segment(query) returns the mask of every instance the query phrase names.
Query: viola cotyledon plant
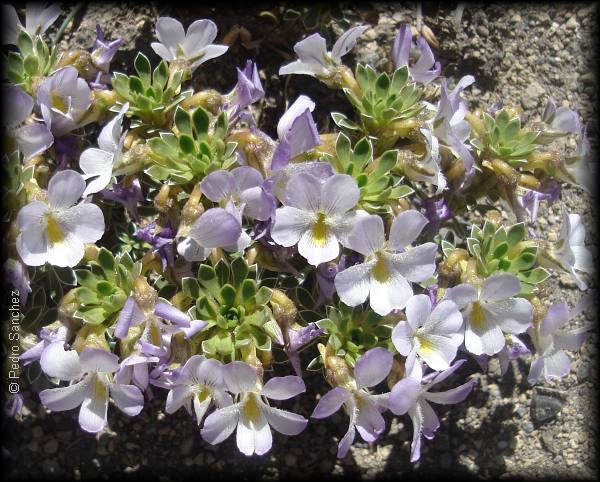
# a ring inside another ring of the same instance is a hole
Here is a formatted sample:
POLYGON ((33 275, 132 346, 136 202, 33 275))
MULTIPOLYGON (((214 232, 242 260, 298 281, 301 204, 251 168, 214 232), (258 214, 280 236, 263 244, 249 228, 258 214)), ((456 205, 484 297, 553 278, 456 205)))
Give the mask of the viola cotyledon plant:
MULTIPOLYGON (((258 66, 252 60, 237 69, 237 83, 229 93, 193 87, 196 73, 227 53, 228 46, 216 43, 218 28, 210 19, 196 20, 186 28, 175 18, 158 17, 152 50, 161 58, 156 64, 140 51, 128 73, 111 71, 110 62, 123 41, 106 39, 98 26, 98 39, 89 50, 64 50, 50 43, 45 32, 61 13, 57 6, 27 5, 24 13, 4 5, 5 80, 3 85, 5 158, 7 280, 20 292, 23 370, 37 364, 55 387, 40 392, 39 401, 51 411, 77 410, 81 429, 95 434, 107 430, 113 405, 130 417, 138 415, 149 398, 164 396, 167 415, 185 408, 207 444, 219 444, 234 433, 241 453, 263 455, 273 447, 273 431, 292 437, 343 408, 349 420, 347 433, 339 435, 338 457, 346 457, 356 436, 372 444, 387 430, 384 415, 411 418, 413 436, 410 461, 419 460, 421 443, 443 430, 431 404, 469 403, 469 393, 477 388, 470 359, 498 358, 505 373, 511 360, 531 357, 530 384, 562 377, 571 371, 568 353, 580 349, 590 326, 568 329, 567 321, 588 308, 591 292, 575 307, 549 303, 545 287, 551 277, 567 273, 582 291, 592 285, 593 262, 581 216, 564 211, 559 237, 536 237, 532 230, 540 203, 560 201, 561 184, 570 183, 593 193, 590 146, 577 113, 550 100, 541 119, 525 122, 522 113, 508 104, 470 111, 462 92, 478 80, 467 75, 455 83, 445 77, 426 36, 413 37, 410 25, 401 25, 390 53, 389 71, 344 63, 368 26, 352 26, 331 46, 316 32, 294 45, 295 59, 279 68, 279 76, 311 76, 340 92, 345 114, 332 110, 334 132, 323 132, 312 115, 318 100, 300 94, 273 125, 260 125, 255 106, 265 95, 258 66), (309 406, 304 379, 307 371, 321 372, 320 397, 312 410, 289 401, 298 398, 309 406), (568 152, 558 141, 568 138, 576 148, 568 152)), ((11 414, 19 416, 19 396, 10 398, 11 414)))

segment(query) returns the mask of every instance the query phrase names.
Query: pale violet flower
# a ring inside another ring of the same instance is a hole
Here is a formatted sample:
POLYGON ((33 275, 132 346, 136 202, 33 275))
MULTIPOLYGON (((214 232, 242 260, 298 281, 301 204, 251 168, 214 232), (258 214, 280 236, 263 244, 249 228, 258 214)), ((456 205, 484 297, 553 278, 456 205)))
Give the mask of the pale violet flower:
POLYGON ((50 377, 72 382, 70 386, 43 390, 40 394, 40 400, 49 409, 55 411, 65 411, 81 406, 79 413, 79 422, 82 429, 88 432, 97 433, 106 427, 109 394, 117 407, 127 415, 135 416, 142 410, 144 402, 143 395, 137 386, 120 384, 113 381, 113 373, 117 371, 119 367, 118 357, 112 353, 101 349, 86 348, 79 354, 74 350, 65 350, 62 341, 51 344, 43 353, 40 361, 43 372, 50 377))
POLYGON ((419 169, 413 169, 411 165, 407 164, 404 168, 405 175, 411 180, 425 182, 435 185, 437 188, 435 192, 436 196, 446 188, 447 182, 440 165, 441 158, 439 148, 439 141, 432 133, 429 129, 424 128, 420 129, 425 141, 425 155, 418 162, 419 169))
POLYGON ((454 404, 462 402, 468 395, 476 383, 476 379, 472 379, 456 388, 440 392, 429 392, 433 387, 447 378, 457 370, 466 360, 458 360, 449 368, 439 373, 435 371, 423 377, 422 369, 413 356, 406 361, 406 371, 408 375, 394 385, 388 399, 388 407, 396 415, 408 414, 413 424, 413 438, 411 446, 411 462, 415 462, 420 458, 422 435, 431 440, 440 426, 440 422, 429 402, 441 404, 454 404))
POLYGON ((491 356, 501 351, 505 344, 504 332, 515 334, 523 333, 530 327, 533 320, 533 307, 527 299, 514 297, 521 292, 521 285, 519 279, 513 274, 502 272, 498 272, 485 279, 480 290, 469 284, 462 284, 448 289, 443 298, 453 300, 462 312, 466 324, 465 333, 465 346, 468 351, 475 355, 485 354, 491 356))
POLYGON ((561 378, 569 373, 571 368, 571 361, 563 350, 576 351, 580 349, 588 334, 587 332, 592 328, 591 324, 569 331, 562 329, 570 319, 589 308, 595 300, 595 293, 590 293, 583 298, 574 309, 570 312, 567 304, 563 302, 555 304, 549 307, 545 317, 539 325, 529 329, 528 332, 534 344, 535 350, 535 357, 531 364, 528 381, 533 384, 542 377, 548 382, 553 378, 561 378))
POLYGON ((58 70, 42 82, 37 92, 37 99, 44 121, 55 137, 60 137, 79 127, 82 127, 84 123, 83 118, 92 102, 91 91, 86 81, 78 76, 78 71, 71 65, 58 70))
POLYGON ((468 109, 466 103, 461 96, 462 90, 474 83, 475 80, 473 76, 468 75, 461 78, 453 90, 449 90, 445 79, 441 81, 440 99, 435 117, 432 122, 433 134, 439 140, 440 144, 452 151, 456 157, 462 159, 467 173, 471 172, 473 168, 473 156, 467 143, 470 133, 470 124, 464 119, 468 109))
POLYGON ((2 43, 5 44, 16 45, 18 35, 21 30, 25 30, 30 36, 41 35, 53 24, 61 13, 60 4, 57 3, 49 5, 44 2, 27 2, 25 5, 25 26, 23 26, 15 9, 12 5, 6 4, 2 5, 3 28, 2 43))
POLYGON ((75 171, 65 170, 53 175, 48 184, 48 202, 34 201, 23 207, 18 213, 17 222, 20 231, 16 243, 17 250, 24 263, 31 266, 40 266, 47 262, 57 266, 74 266, 84 257, 84 243, 94 243, 102 237, 105 228, 103 213, 97 205, 90 203, 76 204, 84 192, 86 185, 82 176, 75 171))
POLYGON ((370 393, 369 388, 376 386, 386 378, 392 367, 393 355, 383 348, 379 347, 368 350, 357 360, 354 369, 355 386, 349 387, 335 387, 321 397, 310 418, 324 419, 337 412, 342 406, 350 418, 349 429, 338 444, 337 458, 345 457, 354 440, 357 429, 363 440, 370 443, 375 441, 385 429, 385 420, 381 414, 386 408, 388 393, 380 394, 370 393))
POLYGON ((463 319, 455 303, 449 300, 444 300, 437 304, 433 310, 430 298, 422 293, 410 298, 406 304, 406 320, 402 320, 393 328, 392 339, 395 347, 401 355, 407 356, 413 351, 432 369, 438 371, 448 369, 456 356, 458 347, 462 344, 464 336, 462 329, 463 319))
POLYGON ((67 326, 61 324, 55 330, 50 327, 45 327, 40 330, 38 337, 41 340, 36 344, 22 353, 19 358, 23 363, 23 367, 31 363, 40 359, 44 351, 54 342, 60 341, 64 343, 66 341, 68 330, 67 326))
POLYGON ((233 98, 232 102, 238 112, 261 99, 265 94, 258 71, 257 64, 250 60, 247 60, 245 67, 242 69, 237 68, 237 84, 232 94, 233 98))
POLYGON ((223 379, 227 388, 236 397, 233 404, 218 409, 208 416, 201 431, 202 438, 213 446, 228 438, 237 427, 236 438, 238 449, 248 457, 254 453, 261 456, 272 448, 272 437, 271 428, 285 435, 296 435, 303 431, 309 421, 300 415, 270 406, 265 399, 286 400, 306 391, 303 380, 296 376, 275 377, 270 379, 261 387, 258 382, 256 370, 244 362, 234 361, 222 367, 223 379))
POLYGON ((393 309, 402 309, 413 294, 413 290, 410 282, 422 282, 432 276, 435 270, 435 258, 438 245, 430 242, 405 250, 405 248, 415 241, 428 221, 423 215, 411 209, 400 214, 394 220, 390 230, 389 241, 385 239, 383 220, 379 216, 371 215, 358 220, 348 238, 347 246, 366 257, 364 262, 346 269, 337 274, 334 282, 341 301, 349 306, 356 306, 364 302, 369 297, 371 308, 380 315, 386 315, 393 309))
POLYGON ((500 366, 500 374, 503 375, 507 372, 510 361, 514 360, 522 356, 531 354, 531 352, 518 336, 509 333, 505 335, 505 345, 501 351, 497 355, 500 366))
POLYGON ((178 244, 177 249, 178 253, 188 261, 202 261, 206 259, 213 248, 230 246, 236 244, 242 233, 242 227, 238 218, 233 214, 222 208, 211 208, 203 213, 194 223, 190 230, 189 236, 181 240, 178 244))
POLYGON ((121 384, 128 385, 133 384, 143 391, 148 390, 149 378, 150 364, 159 362, 159 357, 146 354, 138 350, 120 362, 120 368, 115 375, 115 382, 121 384))
POLYGON ((193 409, 199 426, 210 406, 213 403, 218 409, 232 404, 232 398, 225 390, 222 372, 222 364, 214 359, 208 359, 201 355, 194 355, 188 359, 177 375, 167 396, 165 412, 172 414, 183 406, 191 414, 193 409))
POLYGON ((296 100, 281 117, 278 123, 277 128, 279 143, 274 151, 271 163, 271 170, 276 171, 283 169, 289 162, 293 158, 313 148, 321 143, 317 128, 311 113, 315 107, 315 103, 308 96, 301 95, 296 100))
POLYGON ((579 116, 577 112, 566 107, 561 106, 557 108, 556 104, 553 98, 549 97, 541 119, 547 124, 548 128, 544 130, 543 134, 546 135, 558 136, 570 133, 575 133, 577 134, 581 132, 581 126, 579 120, 579 116))
POLYGON ((570 214, 563 208, 562 214, 563 220, 558 240, 550 244, 547 249, 541 252, 540 263, 548 267, 561 269, 571 274, 577 285, 582 290, 587 289, 587 284, 580 273, 585 273, 592 274, 594 271, 594 266, 592 253, 585 245, 585 228, 582 222, 581 217, 577 214, 570 214))
POLYGON ((411 47, 414 47, 412 41, 412 33, 409 25, 403 23, 397 32, 392 49, 392 60, 396 69, 407 66, 410 76, 417 82, 426 84, 438 77, 441 71, 441 67, 440 62, 436 62, 432 51, 424 37, 419 36, 416 44, 416 48, 419 52, 419 58, 413 66, 409 66, 409 59, 411 47))
POLYGON ((275 201, 273 197, 262 189, 263 179, 259 171, 249 166, 240 166, 230 171, 220 170, 212 172, 205 177, 200 183, 201 191, 208 199, 225 207, 228 202, 232 201, 240 210, 244 216, 263 221, 270 218, 275 208, 275 201))
POLYGON ((222 55, 228 50, 228 46, 212 44, 217 35, 217 27, 215 23, 206 19, 194 21, 185 32, 181 23, 176 19, 169 17, 160 17, 156 24, 156 34, 159 41, 151 43, 152 49, 163 59, 170 62, 178 59, 187 61, 192 72, 204 62, 222 55))
POLYGON ((271 236, 276 243, 287 248, 298 244, 298 251, 313 267, 336 258, 340 252, 339 243, 344 244, 354 222, 361 215, 351 211, 359 201, 360 193, 355 180, 349 175, 337 174, 328 178, 323 182, 312 174, 301 173, 292 177, 287 184, 286 206, 276 209, 274 224, 271 229, 271 236))
POLYGON ((326 78, 332 75, 334 69, 342 64, 341 57, 347 54, 355 45, 359 36, 369 27, 367 26, 357 26, 350 29, 340 36, 334 45, 331 52, 327 52, 326 42, 324 38, 317 33, 311 35, 295 44, 294 50, 299 59, 283 66, 279 70, 279 75, 300 74, 304 74, 320 78, 326 78))
POLYGON ((128 102, 121 107, 119 112, 102 130, 98 138, 98 144, 99 148, 88 148, 81 154, 79 162, 80 167, 84 174, 84 179, 94 178, 87 186, 83 194, 85 196, 98 192, 107 187, 110 182, 113 172, 113 167, 120 157, 122 152, 125 139, 127 132, 122 133, 122 120, 129 107, 128 102))
POLYGON ((97 37, 91 50, 91 57, 94 64, 100 70, 105 73, 109 72, 110 63, 117 52, 118 48, 126 42, 119 38, 112 41, 106 41, 105 37, 100 25, 96 25, 96 29, 97 37))
POLYGON ((26 161, 46 151, 54 143, 54 137, 44 122, 39 122, 28 124, 23 124, 31 116, 34 106, 34 102, 32 98, 18 86, 9 84, 3 84, 2 89, 2 95, 4 102, 2 123, 7 129, 7 134, 15 140, 19 150, 23 155, 23 160, 26 161))

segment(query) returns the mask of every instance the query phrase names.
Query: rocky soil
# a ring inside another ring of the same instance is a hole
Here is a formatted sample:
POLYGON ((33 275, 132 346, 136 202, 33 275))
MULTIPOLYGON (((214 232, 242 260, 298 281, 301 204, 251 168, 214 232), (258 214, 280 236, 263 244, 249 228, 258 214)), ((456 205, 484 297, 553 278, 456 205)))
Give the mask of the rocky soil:
MULTIPOLYGON (((187 476, 265 480, 349 476, 367 479, 451 475, 469 478, 591 479, 598 475, 597 457, 598 449, 595 386, 597 382, 597 327, 579 352, 573 356, 572 372, 561 381, 532 388, 527 382, 528 360, 516 362, 502 378, 497 363, 492 361, 488 374, 478 373, 478 366, 471 360, 465 369, 480 381, 467 401, 455 407, 436 406, 442 424, 434 440, 424 441, 421 460, 413 465, 408 461, 412 428, 409 418, 387 418, 390 429, 373 447, 357 440, 346 460, 335 460, 336 444, 347 428, 347 419, 338 414, 323 422, 313 421, 301 435, 290 438, 274 434, 274 448, 267 456, 246 458, 237 451, 234 437, 214 448, 202 441, 191 418, 184 411, 164 416, 164 393, 159 392, 138 417, 130 418, 109 409, 110 431, 96 438, 79 430, 76 411, 49 414, 40 404, 36 393, 47 381, 24 382, 25 407, 21 421, 5 420, 3 454, 9 463, 8 475, 14 478, 64 477, 77 479, 125 477, 130 478, 152 477, 167 481, 187 476)), ((449 11, 435 6, 423 6, 424 21, 438 37, 440 47, 436 52, 451 83, 469 72, 478 82, 466 92, 472 106, 488 106, 498 101, 522 107, 531 116, 540 115, 548 95, 580 112, 593 139, 597 132, 597 95, 595 87, 597 8, 591 4, 466 6, 459 24, 449 11)), ((252 37, 238 38, 227 55, 200 68, 197 83, 226 91, 235 84, 235 69, 249 57, 260 63, 268 96, 262 108, 261 123, 272 123, 285 110, 285 102, 304 92, 317 101, 317 123, 326 130, 329 106, 345 106, 342 96, 301 75, 279 80, 276 68, 286 61, 294 42, 303 35, 297 26, 275 29, 270 17, 257 15, 271 4, 249 5, 230 10, 147 4, 94 4, 86 6, 66 31, 62 43, 71 47, 91 47, 96 22, 104 28, 108 38, 124 37, 126 44, 115 60, 115 70, 126 70, 138 49, 157 60, 149 46, 156 16, 169 14, 188 24, 196 18, 213 18, 222 37, 236 25, 245 27, 252 37), (262 38, 258 48, 246 48, 262 38)), ((371 23, 353 54, 356 60, 380 67, 386 63, 397 24, 416 21, 416 7, 381 2, 349 9, 371 23)), ((560 203, 541 210, 537 228, 538 235, 549 238, 558 235, 561 220, 560 205, 583 216, 587 229, 587 243, 596 243, 598 209, 581 189, 565 188, 560 203)), ((548 292, 553 301, 567 301, 572 307, 582 294, 567 276, 552 280, 548 292)), ((291 409, 309 417, 320 385, 307 377, 308 392, 291 409)), ((571 321, 573 326, 598 320, 594 312, 571 321)))

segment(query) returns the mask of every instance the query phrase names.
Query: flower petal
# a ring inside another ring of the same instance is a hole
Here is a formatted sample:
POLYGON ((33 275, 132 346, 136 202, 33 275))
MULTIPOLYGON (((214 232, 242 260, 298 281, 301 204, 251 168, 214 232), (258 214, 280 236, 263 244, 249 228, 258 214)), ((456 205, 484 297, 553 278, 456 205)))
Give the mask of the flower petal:
POLYGON ((468 322, 466 327, 464 343, 467 350, 474 355, 486 354, 490 356, 499 352, 505 346, 505 338, 500 326, 485 323, 483 327, 475 327, 472 323, 468 322))
POLYGON ((240 413, 240 403, 236 403, 236 404, 218 409, 207 417, 201 430, 201 435, 203 439, 212 445, 217 444, 228 438, 235 429, 238 424, 240 413))
POLYGON ((425 243, 425 244, 417 246, 403 253, 391 255, 393 270, 400 274, 409 281, 416 282, 421 282, 426 280, 434 274, 435 270, 435 258, 437 251, 437 245, 434 243, 425 243))
POLYGON ((383 221, 381 217, 376 215, 371 215, 357 219, 348 238, 347 247, 365 256, 367 256, 381 250, 385 242, 385 235, 383 221))
POLYGON ((206 19, 201 19, 193 22, 188 28, 182 46, 186 56, 190 57, 198 54, 203 49, 212 43, 215 39, 217 35, 217 26, 213 21, 206 19))
POLYGON ((282 377, 273 377, 266 382, 261 391, 261 395, 274 400, 286 400, 306 391, 306 389, 303 379, 297 376, 289 375, 282 377))
POLYGON ((381 347, 377 347, 369 350, 362 355, 356 362, 354 373, 358 387, 372 387, 382 382, 387 376, 391 369, 393 361, 393 355, 387 350, 381 347))
POLYGON ((79 423, 82 429, 91 433, 96 433, 100 431, 107 425, 108 395, 108 388, 97 379, 93 384, 90 392, 81 405, 79 416, 79 423))
POLYGON ((417 402, 421 386, 421 382, 411 377, 406 377, 397 382, 392 389, 388 401, 388 406, 393 413, 397 415, 402 415, 408 412, 417 402))
POLYGON ((44 390, 39 393, 40 400, 45 407, 53 411, 61 411, 70 410, 82 404, 84 399, 88 396, 88 392, 90 387, 88 378, 67 387, 65 387, 44 390))
POLYGON ((321 201, 321 181, 311 174, 302 172, 292 176, 289 180, 286 187, 287 195, 286 204, 301 210, 315 213, 320 209, 321 201))
POLYGON ((257 376, 256 370, 252 367, 244 362, 238 361, 233 361, 223 366, 222 372, 225 384, 230 392, 237 394, 252 391, 255 387, 257 376))
POLYGON ((478 298, 477 290, 471 285, 466 283, 463 283, 451 288, 447 289, 444 295, 444 300, 451 300, 462 310, 468 303, 476 301, 478 298))
POLYGON ((369 27, 368 25, 364 25, 351 28, 345 32, 338 38, 333 47, 331 52, 331 56, 335 63, 341 63, 341 57, 347 54, 355 46, 358 39, 369 27))
POLYGON ((27 161, 36 156, 39 155, 51 147, 54 142, 54 138, 47 126, 43 123, 35 123, 37 124, 25 125, 14 130, 12 134, 23 156, 23 160, 27 161))
POLYGON ((334 284, 337 292, 342 302, 351 307, 361 305, 369 296, 371 272, 374 262, 369 263, 364 263, 349 267, 342 271, 337 273, 334 280, 334 284))
POLYGON ((409 210, 401 213, 396 217, 392 223, 388 244, 391 249, 396 250, 401 249, 411 244, 415 241, 429 221, 423 214, 415 210, 409 210))
MULTIPOLYGON (((513 298, 490 302, 482 302, 481 304, 487 321, 497 324, 504 331, 517 334, 526 331, 533 321, 533 307, 529 301, 521 298, 513 298)), ((568 308, 566 312, 568 315, 568 308)))
POLYGON ((360 191, 356 182, 353 177, 345 174, 335 174, 325 180, 321 190, 321 207, 327 215, 340 215, 345 213, 354 207, 360 199, 360 191))
POLYGON ((217 170, 209 174, 201 181, 200 186, 202 193, 212 201, 215 202, 220 202, 221 200, 229 198, 234 192, 236 187, 236 181, 233 173, 223 170, 217 170))
POLYGON ((94 372, 104 372, 113 373, 117 371, 119 367, 119 361, 117 355, 102 349, 90 348, 85 348, 80 355, 80 361, 82 369, 87 373, 94 372))
POLYGON ((159 41, 170 49, 176 50, 178 44, 184 45, 185 39, 185 33, 182 24, 176 19, 169 17, 160 17, 156 23, 156 34, 159 41))
POLYGON ((462 402, 469 394, 477 383, 477 379, 472 379, 467 382, 459 386, 449 390, 440 392, 425 392, 423 395, 424 398, 432 402, 440 404, 454 404, 462 402))
POLYGON ((144 397, 138 386, 113 383, 110 386, 110 394, 116 406, 128 416, 135 416, 139 414, 143 408, 144 404, 144 397))
POLYGON ((374 442, 385 429, 385 420, 375 405, 370 401, 363 401, 358 410, 358 412, 355 426, 364 441, 370 443, 374 442))
POLYGON ((313 233, 313 229, 304 232, 298 243, 298 251, 302 256, 306 258, 308 263, 314 266, 317 266, 322 263, 332 260, 338 256, 340 251, 339 242, 336 236, 332 232, 328 232, 325 239, 316 238, 313 233))
POLYGON ((195 221, 190 230, 190 236, 196 243, 205 248, 210 249, 235 244, 242 231, 241 225, 234 215, 221 208, 213 208, 206 211, 195 221))
POLYGON ((408 322, 411 326, 413 331, 415 331, 419 328, 425 325, 431 313, 431 300, 427 295, 419 294, 411 297, 406 304, 406 317, 408 322))
POLYGON ((88 148, 81 154, 79 164, 81 169, 85 174, 85 178, 97 177, 90 182, 84 191, 83 196, 99 192, 109 184, 112 174, 112 170, 114 158, 114 154, 110 152, 95 148, 88 148))
POLYGON ((51 207, 58 210, 66 209, 74 205, 81 197, 86 187, 86 184, 81 174, 71 170, 64 170, 55 174, 50 180, 48 184, 48 202, 51 207))
POLYGON ((293 246, 298 243, 304 233, 309 229, 314 217, 312 215, 294 207, 285 206, 276 210, 274 224, 271 229, 271 235, 274 241, 278 244, 285 247, 293 246))
POLYGON ((84 371, 80 361, 80 357, 75 350, 64 350, 64 341, 61 340, 50 343, 43 352, 40 359, 40 365, 45 374, 51 377, 63 380, 74 380, 79 378, 83 375, 84 371))
POLYGON ((103 235, 105 230, 105 225, 103 213, 99 206, 91 203, 84 203, 72 207, 58 215, 57 218, 61 223, 66 233, 69 233, 74 236, 82 243, 94 243, 100 239, 103 235))
POLYGON ((321 397, 311 415, 311 418, 323 419, 328 417, 339 410, 344 403, 352 397, 351 392, 344 388, 340 387, 335 387, 321 397))
POLYGON ((519 279, 515 275, 508 273, 495 273, 484 281, 480 295, 481 300, 501 300, 509 298, 516 295, 521 291, 521 287, 519 279))
POLYGON ((413 291, 407 280, 395 273, 386 281, 382 282, 378 281, 372 274, 370 285, 370 307, 378 314, 385 316, 393 309, 401 309, 405 307, 408 300, 413 295, 413 291))
POLYGON ((286 411, 265 405, 261 407, 269 424, 273 429, 282 434, 292 436, 298 434, 304 430, 308 422, 308 420, 298 414, 286 411))

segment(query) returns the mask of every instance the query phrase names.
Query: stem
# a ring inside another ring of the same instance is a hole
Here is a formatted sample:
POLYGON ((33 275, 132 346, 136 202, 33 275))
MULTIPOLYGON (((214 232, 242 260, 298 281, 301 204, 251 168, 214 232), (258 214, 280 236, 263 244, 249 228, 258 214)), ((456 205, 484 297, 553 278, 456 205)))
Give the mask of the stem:
POLYGON ((52 44, 54 46, 59 42, 63 35, 68 25, 84 6, 86 2, 78 2, 72 9, 61 25, 59 29, 53 39, 52 44))

